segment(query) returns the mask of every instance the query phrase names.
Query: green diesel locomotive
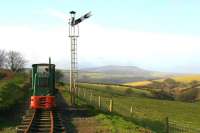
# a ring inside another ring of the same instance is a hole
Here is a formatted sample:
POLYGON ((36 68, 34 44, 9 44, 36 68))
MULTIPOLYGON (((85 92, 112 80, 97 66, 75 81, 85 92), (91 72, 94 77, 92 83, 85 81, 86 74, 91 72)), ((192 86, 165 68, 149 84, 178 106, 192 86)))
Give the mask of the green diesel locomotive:
POLYGON ((32 87, 33 93, 31 97, 31 99, 30 108, 35 109, 50 109, 54 107, 55 107, 55 70, 55 64, 51 64, 51 60, 49 57, 49 64, 33 64, 32 67, 32 87))

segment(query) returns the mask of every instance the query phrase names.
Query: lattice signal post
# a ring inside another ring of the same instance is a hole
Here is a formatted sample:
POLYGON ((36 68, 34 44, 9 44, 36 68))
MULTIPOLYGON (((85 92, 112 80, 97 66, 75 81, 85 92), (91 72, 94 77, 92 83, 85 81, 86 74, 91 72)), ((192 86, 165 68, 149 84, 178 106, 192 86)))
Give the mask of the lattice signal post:
POLYGON ((71 11, 70 13, 71 15, 71 19, 69 19, 69 35, 71 43, 71 55, 70 72, 70 89, 71 101, 70 101, 73 106, 75 105, 75 94, 77 93, 78 89, 78 66, 77 49, 77 39, 79 36, 79 28, 78 24, 82 22, 84 20, 90 17, 91 16, 91 12, 86 13, 86 14, 81 17, 77 19, 75 19, 75 15, 76 13, 75 11, 71 11))

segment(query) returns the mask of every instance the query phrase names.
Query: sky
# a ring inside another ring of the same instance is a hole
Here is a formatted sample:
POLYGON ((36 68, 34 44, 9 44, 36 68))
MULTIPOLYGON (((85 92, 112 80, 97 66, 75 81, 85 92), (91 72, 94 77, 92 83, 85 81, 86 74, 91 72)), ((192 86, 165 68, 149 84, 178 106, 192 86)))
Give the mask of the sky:
POLYGON ((166 72, 195 73, 200 73, 200 16, 200 1, 196 0, 156 0, 152 1, 148 0, 119 0, 68 0, 20 0, 16 1, 12 0, 0 1, 0 48, 7 51, 12 50, 18 51, 22 53, 29 62, 25 66, 30 67, 32 63, 47 62, 50 55, 52 62, 56 64, 58 68, 65 69, 69 67, 70 57, 70 41, 68 35, 68 20, 70 17, 69 11, 73 10, 77 12, 77 18, 90 11, 92 12, 91 18, 80 23, 80 36, 78 39, 78 56, 80 68, 101 66, 108 65, 137 66, 145 69, 166 72))

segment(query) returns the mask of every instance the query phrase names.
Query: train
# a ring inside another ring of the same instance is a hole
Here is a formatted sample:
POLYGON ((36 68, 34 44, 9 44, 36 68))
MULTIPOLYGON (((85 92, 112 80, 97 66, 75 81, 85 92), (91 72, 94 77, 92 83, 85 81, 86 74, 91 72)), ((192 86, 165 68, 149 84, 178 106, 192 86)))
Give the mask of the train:
POLYGON ((49 58, 49 63, 33 64, 32 67, 32 94, 30 98, 30 108, 33 109, 44 109, 48 110, 53 108, 56 106, 55 103, 55 95, 56 91, 55 86, 55 64, 51 64, 51 58, 49 58))

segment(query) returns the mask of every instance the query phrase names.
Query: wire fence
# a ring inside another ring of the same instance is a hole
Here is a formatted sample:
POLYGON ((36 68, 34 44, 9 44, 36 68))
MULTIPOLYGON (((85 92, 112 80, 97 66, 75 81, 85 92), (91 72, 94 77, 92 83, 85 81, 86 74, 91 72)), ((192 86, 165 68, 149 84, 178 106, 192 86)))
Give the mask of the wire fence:
POLYGON ((169 121, 169 119, 167 123, 166 123, 168 126, 167 133, 200 133, 200 129, 194 129, 190 127, 190 125, 183 124, 185 125, 181 124, 181 126, 178 122, 174 121, 169 121))
MULTIPOLYGON (((137 129, 139 130, 143 133, 152 133, 154 132, 150 130, 151 126, 148 125, 148 117, 147 119, 143 118, 141 120, 141 117, 135 114, 137 113, 134 107, 135 106, 130 106, 123 104, 122 104, 119 102, 115 102, 114 99, 107 96, 103 96, 96 93, 94 89, 91 89, 79 88, 77 94, 77 96, 80 100, 84 100, 87 104, 92 106, 99 110, 106 112, 115 113, 124 117, 129 118, 132 120, 133 120, 141 125, 146 128, 141 129, 137 129)), ((154 120, 154 124, 155 123, 159 126, 157 126, 159 133, 200 133, 200 129, 197 129, 191 128, 189 124, 180 124, 177 122, 170 120, 169 119, 167 116, 166 118, 154 120)))

